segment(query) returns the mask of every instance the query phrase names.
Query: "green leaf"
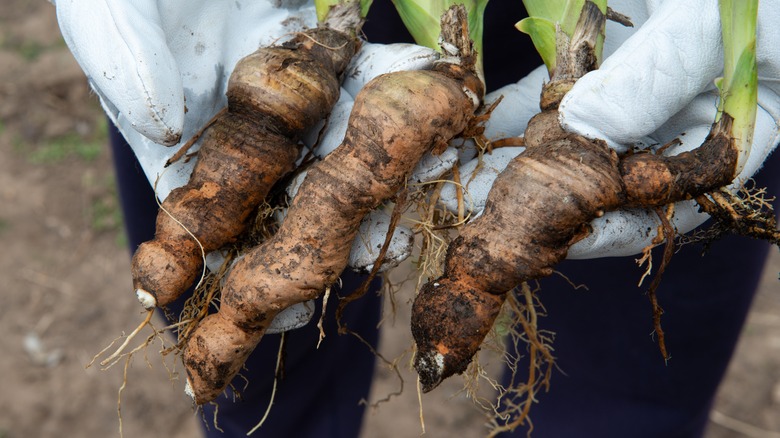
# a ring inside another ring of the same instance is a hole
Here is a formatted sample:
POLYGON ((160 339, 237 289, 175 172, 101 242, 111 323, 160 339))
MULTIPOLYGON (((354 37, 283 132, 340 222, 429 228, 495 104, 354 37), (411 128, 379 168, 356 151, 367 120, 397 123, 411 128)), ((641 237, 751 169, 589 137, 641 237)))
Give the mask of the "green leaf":
MULTIPOLYGON (((571 38, 578 22, 586 0, 522 0, 529 17, 516 24, 517 29, 529 35, 548 69, 552 73, 557 65, 556 58, 556 27, 560 27, 561 31, 571 38)), ((591 0, 599 9, 602 13, 606 14, 607 0, 591 0)), ((603 35, 597 40, 596 55, 600 63, 603 45, 603 35)))
POLYGON ((554 23, 547 18, 533 16, 535 17, 527 17, 519 22, 514 26, 520 31, 529 35, 537 51, 542 58, 549 71, 554 71, 556 64, 556 28, 554 23))
POLYGON ((438 44, 438 40, 440 32, 440 19, 441 13, 436 13, 436 10, 439 5, 432 5, 434 1, 412 0, 392 0, 405 26, 412 36, 417 44, 440 51, 438 44))
POLYGON ((373 0, 360 0, 361 12, 361 17, 364 18, 366 17, 373 2, 373 0))
MULTIPOLYGON (((537 17, 544 18, 552 22, 560 24, 562 31, 571 37, 584 5, 585 0, 522 0, 530 17, 537 17)), ((604 13, 606 13, 607 0, 590 0, 604 13)))

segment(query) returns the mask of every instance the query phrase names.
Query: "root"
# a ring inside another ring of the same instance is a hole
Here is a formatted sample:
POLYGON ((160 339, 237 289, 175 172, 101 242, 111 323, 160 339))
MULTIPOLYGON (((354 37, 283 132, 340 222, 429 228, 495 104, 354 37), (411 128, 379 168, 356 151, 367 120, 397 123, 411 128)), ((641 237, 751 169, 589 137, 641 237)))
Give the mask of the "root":
POLYGON ((523 425, 527 425, 529 435, 533 427, 530 417, 531 406, 538 401, 536 397, 540 391, 548 389, 555 362, 551 346, 554 335, 538 328, 538 318, 544 315, 544 310, 536 297, 536 291, 532 290, 528 283, 524 283, 518 290, 509 293, 501 314, 497 319, 488 341, 484 343, 483 347, 503 355, 504 362, 511 374, 511 384, 507 387, 489 377, 475 359, 470 366, 465 385, 466 394, 481 408, 489 413, 492 418, 489 423, 490 431, 488 436, 493 437, 505 432, 511 432, 523 425), (477 394, 480 380, 484 380, 498 393, 494 402, 481 397, 477 394), (527 361, 525 378, 520 379, 520 363, 523 359, 527 361), (523 345, 526 353, 520 352, 523 345))
MULTIPOLYGON (((353 336, 366 346, 373 355, 391 369, 396 375, 399 381, 400 385, 398 390, 389 394, 383 398, 368 405, 375 409, 381 404, 390 401, 394 396, 399 396, 403 393, 404 385, 404 380, 398 367, 397 362, 400 358, 392 362, 386 358, 380 353, 368 342, 359 334, 345 327, 346 333, 353 336)), ((367 403, 364 399, 361 403, 367 403)))
MULTIPOLYGON (((157 330, 151 322, 154 310, 149 310, 143 322, 127 337, 120 347, 115 350, 110 356, 100 362, 101 370, 105 371, 117 364, 120 360, 132 358, 136 353, 145 349, 156 340, 159 340, 161 344, 161 349, 160 353, 163 354, 173 347, 167 347, 163 335, 167 331, 171 331, 179 328, 183 323, 172 324, 157 330), (140 332, 143 328, 148 326, 153 332, 130 351, 125 351, 130 343, 140 332)), ((110 349, 121 337, 114 340, 105 348, 98 353, 93 358, 84 368, 90 368, 100 357, 100 356, 110 349)), ((169 375, 173 376, 173 372, 169 369, 169 375)))
POLYGON ((707 232, 687 238, 681 243, 703 242, 707 246, 727 234, 735 234, 766 241, 776 246, 780 246, 780 234, 772 205, 775 197, 768 197, 766 188, 757 188, 753 182, 745 185, 735 195, 725 188, 695 198, 702 211, 713 217, 714 223, 707 232))
MULTIPOLYGON (((275 235, 279 226, 279 222, 277 219, 277 214, 287 207, 287 199, 280 199, 272 194, 267 200, 260 204, 255 215, 253 224, 250 228, 247 235, 240 237, 235 248, 238 253, 244 253, 275 235)), ((287 186, 284 182, 278 186, 287 186)))
POLYGON ((414 232, 422 237, 420 253, 417 265, 417 269, 420 274, 416 287, 418 291, 421 282, 428 278, 438 277, 442 274, 445 253, 450 242, 450 235, 442 225, 452 223, 449 219, 452 215, 445 209, 436 207, 444 184, 450 181, 442 180, 437 180, 418 187, 416 191, 412 192, 411 197, 416 207, 416 213, 420 220, 410 220, 414 225, 414 232))
POLYGON ((221 284, 233 263, 240 255, 259 243, 268 239, 275 233, 278 227, 278 223, 275 218, 276 213, 283 208, 279 203, 272 204, 266 201, 259 206, 252 225, 244 236, 239 239, 238 243, 224 251, 225 259, 217 272, 207 273, 199 282, 192 295, 185 302, 180 315, 168 315, 168 320, 178 320, 181 325, 177 334, 177 343, 164 353, 167 354, 173 352, 179 356, 184 344, 200 321, 208 315, 210 309, 218 310, 221 296, 221 284))
POLYGON ((280 338, 280 345, 278 351, 273 384, 269 402, 262 418, 247 434, 247 436, 252 434, 264 424, 268 417, 276 395, 277 385, 280 375, 285 338, 285 332, 282 332, 280 338))
MULTIPOLYGON (((463 197, 463 192, 460 190, 456 190, 456 197, 458 205, 457 219, 458 223, 463 223, 465 219, 465 205, 463 197)), ((456 163, 452 170, 453 180, 457 186, 462 187, 460 176, 459 168, 456 163)))
POLYGON ((119 434, 120 438, 123 438, 123 423, 121 411, 121 398, 123 390, 126 388, 127 382, 127 373, 131 360, 131 356, 127 356, 123 370, 123 380, 121 385, 118 390, 117 397, 117 414, 118 420, 119 434))
POLYGON ((331 287, 327 287, 324 292, 322 308, 321 314, 318 322, 317 327, 319 331, 318 343, 316 348, 319 349, 320 345, 322 341, 325 337, 324 324, 324 320, 326 313, 327 305, 330 295, 331 291, 331 287))
MULTIPOLYGON (((644 281, 652 272, 653 263, 652 260, 653 257, 652 250, 663 243, 667 237, 665 230, 665 224, 661 218, 661 224, 657 227, 656 234, 649 245, 642 250, 642 255, 639 259, 635 260, 639 267, 647 264, 646 268, 638 283, 637 287, 640 287, 644 281)), ((665 216, 659 209, 655 209, 659 218, 666 217, 668 222, 672 217, 674 210, 674 204, 669 204, 667 207, 667 212, 665 216)))
POLYGON ((224 433, 224 430, 220 428, 218 422, 219 408, 219 404, 215 402, 211 402, 210 404, 215 407, 214 408, 214 412, 212 417, 212 423, 214 427, 214 429, 220 432, 220 433, 224 433))
POLYGON ((491 148, 491 149, 495 149, 505 147, 525 147, 525 141, 524 137, 520 136, 512 137, 498 139, 493 141, 489 143, 491 148))
POLYGON ((221 117, 228 112, 228 108, 224 107, 219 111, 202 127, 194 134, 192 138, 182 145, 178 151, 170 158, 165 162, 164 168, 166 168, 183 157, 201 137, 205 131, 221 117))
MULTIPOLYGON (((118 419, 119 436, 123 438, 122 399, 122 395, 128 383, 128 370, 135 354, 142 350, 144 350, 157 339, 161 344, 161 352, 166 350, 165 343, 163 335, 165 331, 175 329, 177 325, 170 325, 158 330, 151 324, 151 318, 154 313, 154 309, 147 311, 147 315, 143 322, 130 334, 119 348, 107 358, 100 362, 101 370, 105 371, 124 359, 124 363, 122 377, 122 382, 117 391, 117 406, 116 410, 118 419), (152 330, 152 334, 147 337, 143 342, 128 352, 124 351, 132 340, 145 326, 149 326, 152 330)), ((115 339, 105 348, 101 352, 94 356, 92 360, 85 368, 89 368, 100 356, 111 348, 119 339, 115 339)), ((163 364, 168 372, 170 380, 174 379, 175 371, 169 368, 163 360, 163 364)), ((151 367, 148 357, 145 356, 146 363, 151 367)))
POLYGON ((469 222, 472 216, 465 213, 467 202, 472 203, 468 193, 461 181, 457 169, 453 169, 453 180, 445 179, 435 180, 413 186, 409 198, 413 204, 418 219, 405 218, 414 225, 414 233, 423 237, 417 264, 418 278, 417 291, 426 279, 440 276, 443 272, 443 267, 447 249, 453 237, 450 232, 469 222), (445 184, 455 184, 458 188, 456 194, 458 201, 458 213, 454 214, 439 204, 441 192, 445 184))
MULTIPOLYGON (((125 340, 119 348, 112 354, 102 361, 101 360, 100 365, 105 367, 122 354, 125 349, 132 340, 145 326, 149 324, 154 313, 154 309, 147 310, 147 315, 143 321, 131 334, 127 336, 125 340)), ((97 359, 102 354, 116 342, 114 341, 105 349, 94 356, 92 360, 85 368, 89 368, 97 359)))
MULTIPOLYGON (((391 401, 394 397, 402 395, 405 387, 405 381, 399 366, 408 352, 408 350, 401 353, 391 361, 377 351, 358 334, 347 329, 347 333, 352 335, 362 342, 377 359, 394 373, 399 383, 398 389, 388 393, 382 398, 372 402, 364 399, 360 401, 360 404, 365 405, 373 409, 379 408, 381 404, 391 401)), ((382 294, 387 300, 387 304, 383 306, 383 313, 382 318, 377 324, 377 331, 384 324, 388 316, 394 320, 396 313, 396 299, 395 295, 411 277, 407 278, 396 284, 392 283, 387 273, 383 273, 382 294)), ((422 415, 422 409, 419 414, 422 415)))
MULTIPOLYGON (((673 204, 669 204, 666 212, 657 207, 656 212, 661 222, 659 233, 654 240, 665 241, 664 251, 661 263, 647 291, 647 295, 652 305, 654 333, 657 337, 659 349, 666 363, 670 358, 665 341, 665 334, 661 325, 661 317, 664 311, 658 302, 657 295, 657 289, 660 284, 664 271, 670 262, 675 250, 674 237, 676 233, 670 222, 670 218, 673 212, 673 204)), ((649 269, 643 277, 649 273, 649 269)))
POLYGON ((422 388, 419 376, 416 383, 417 394, 418 398, 419 412, 419 416, 421 431, 420 435, 424 435, 426 431, 425 426, 423 406, 422 399, 422 388))

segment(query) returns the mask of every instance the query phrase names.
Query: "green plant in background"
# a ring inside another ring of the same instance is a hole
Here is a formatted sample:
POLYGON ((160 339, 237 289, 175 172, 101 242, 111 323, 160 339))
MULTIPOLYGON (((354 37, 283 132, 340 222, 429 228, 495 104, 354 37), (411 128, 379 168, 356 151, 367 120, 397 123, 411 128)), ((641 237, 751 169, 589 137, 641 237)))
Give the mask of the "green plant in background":
POLYGON ((123 221, 123 217, 116 185, 116 181, 113 174, 107 175, 101 178, 96 178, 94 173, 89 172, 84 174, 81 183, 85 193, 90 193, 89 198, 89 202, 86 208, 85 214, 90 230, 99 233, 108 232, 112 232, 116 233, 116 243, 120 246, 127 246, 127 241, 124 232, 123 221))
POLYGON ((25 60, 29 61, 33 61, 37 59, 46 49, 46 47, 37 42, 33 41, 25 41, 20 44, 16 49, 17 53, 19 53, 25 60))
POLYGON ((44 43, 27 39, 21 39, 17 37, 5 35, 0 37, 0 49, 15 53, 28 62, 36 61, 42 54, 54 49, 58 49, 66 47, 66 45, 63 38, 59 38, 53 42, 44 43))
MULTIPOLYGON (((87 136, 83 136, 76 133, 69 133, 62 136, 47 140, 39 146, 32 149, 28 154, 28 160, 35 164, 54 164, 70 158, 74 158, 89 162, 96 160, 105 149, 108 139, 107 123, 102 116, 97 123, 94 131, 87 136)), ((24 145, 17 144, 17 149, 23 149, 24 145)))
POLYGON ((96 231, 107 231, 120 229, 122 222, 122 215, 117 200, 116 193, 112 192, 109 196, 102 196, 95 199, 91 204, 90 208, 91 224, 91 228, 96 231))

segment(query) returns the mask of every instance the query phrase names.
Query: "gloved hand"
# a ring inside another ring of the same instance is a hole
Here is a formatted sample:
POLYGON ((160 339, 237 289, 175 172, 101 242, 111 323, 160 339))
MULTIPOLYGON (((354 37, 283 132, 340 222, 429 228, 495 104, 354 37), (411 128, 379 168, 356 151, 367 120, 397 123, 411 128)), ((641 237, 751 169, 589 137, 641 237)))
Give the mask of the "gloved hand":
MULTIPOLYGON (((117 2, 103 0, 59 1, 55 2, 59 24, 64 38, 108 114, 132 147, 151 183, 156 185, 158 196, 163 200, 171 190, 186 183, 194 163, 178 162, 164 172, 164 163, 209 120, 227 104, 225 93, 228 79, 237 61, 261 46, 276 43, 304 28, 316 25, 315 9, 309 0, 262 0, 224 4, 199 0, 175 2, 152 0, 117 2)), ((343 85, 353 95, 372 77, 389 70, 425 68, 435 57, 430 50, 408 45, 378 46, 366 45, 343 85)), ((343 119, 349 112, 351 96, 343 92, 339 111, 343 119)), ((335 122, 337 129, 324 136, 332 144, 345 126, 344 122, 335 122)))
MULTIPOLYGON (((609 3, 613 10, 629 16, 634 24, 633 29, 608 21, 604 51, 606 59, 601 67, 580 79, 560 104, 560 121, 565 129, 588 137, 606 140, 610 147, 622 153, 632 146, 657 147, 678 137, 683 143, 666 151, 669 156, 698 147, 706 136, 714 119, 718 94, 713 82, 722 72, 723 61, 720 22, 716 0, 693 0, 685 2, 654 0, 614 0, 609 3)), ((778 126, 780 118, 780 31, 776 25, 780 17, 780 0, 762 0, 759 4, 757 38, 757 55, 759 80, 758 109, 752 152, 737 181, 744 181, 756 172, 778 142, 778 126)), ((654 213, 640 209, 627 209, 609 213, 592 222, 593 234, 570 248, 568 258, 591 258, 637 254, 650 244, 655 234, 645 232, 657 228, 659 221, 654 213)), ((520 81, 488 95, 485 102, 490 102, 504 94, 504 99, 495 110, 487 126, 486 135, 492 139, 522 135, 529 118, 539 111, 537 103, 543 82, 547 79, 546 69, 541 67, 520 81)), ((484 204, 484 199, 495 177, 522 148, 511 148, 489 158, 487 164, 477 169, 476 162, 468 163, 461 169, 461 180, 467 182, 476 168, 478 173, 467 188, 476 214, 484 204)), ((709 216, 698 212, 694 200, 676 203, 673 223, 682 234, 704 222, 709 216)), ((448 208, 455 208, 455 188, 449 184, 441 195, 448 200, 448 208)))
POLYGON ((164 199, 172 189, 183 185, 187 180, 193 164, 177 163, 163 173, 163 164, 215 114, 226 106, 225 92, 227 80, 236 62, 262 45, 267 45, 306 26, 314 25, 316 21, 313 7, 294 0, 276 2, 279 7, 269 0, 223 3, 200 0, 177 2, 150 0, 119 2, 100 0, 67 1, 61 0, 55 2, 60 27, 65 40, 87 77, 108 115, 117 126, 133 149, 151 183, 156 184, 159 198, 164 199))
MULTIPOLYGON (((171 191, 187 182, 195 161, 180 160, 164 170, 165 163, 217 113, 228 104, 225 94, 228 79, 237 61, 261 46, 278 43, 303 28, 316 25, 315 9, 308 0, 261 0, 225 3, 200 0, 175 1, 140 0, 132 2, 116 2, 104 0, 59 0, 55 2, 59 24, 66 42, 84 71, 108 115, 126 138, 160 199, 165 199, 171 191)), ((389 71, 427 68, 437 57, 434 51, 417 46, 404 44, 382 46, 365 43, 346 74, 341 95, 324 132, 320 133, 325 121, 303 139, 310 147, 319 139, 316 152, 323 157, 338 145, 343 138, 354 95, 373 77, 389 71)), ((355 243, 356 260, 369 269, 377 255, 375 250, 366 254, 367 243, 383 242, 388 220, 376 213, 355 243)), ((292 328, 307 320, 300 309, 291 311, 291 321, 277 323, 280 329, 292 328)), ((222 260, 217 253, 207 256, 208 266, 219 266, 222 260)), ((396 253, 411 251, 411 243, 407 237, 406 244, 394 249, 396 253)))

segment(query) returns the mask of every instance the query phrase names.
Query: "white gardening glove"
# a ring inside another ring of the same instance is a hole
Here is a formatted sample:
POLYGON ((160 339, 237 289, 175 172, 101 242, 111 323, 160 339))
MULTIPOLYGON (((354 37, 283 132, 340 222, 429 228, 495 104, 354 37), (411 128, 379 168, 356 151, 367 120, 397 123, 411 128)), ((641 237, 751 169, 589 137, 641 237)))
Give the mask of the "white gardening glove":
POLYGON ((231 2, 218 2, 202 0, 143 0, 125 1, 103 0, 59 0, 55 2, 59 23, 64 39, 84 71, 107 113, 130 144, 150 182, 156 185, 158 196, 163 200, 171 190, 186 183, 194 163, 176 163, 164 172, 164 163, 210 119, 226 105, 225 91, 228 78, 238 60, 262 46, 272 44, 316 23, 315 12, 310 3, 299 0, 263 0, 231 2))
MULTIPOLYGON (((278 43, 304 28, 316 25, 315 9, 309 0, 256 0, 249 2, 212 2, 201 0, 138 0, 131 2, 104 0, 57 0, 55 4, 61 30, 66 42, 84 71, 107 113, 128 141, 160 199, 187 182, 196 160, 181 160, 164 170, 165 163, 218 112, 227 105, 226 92, 228 78, 238 60, 262 46, 278 43)), ((437 56, 432 51, 413 45, 377 45, 365 44, 347 73, 339 102, 317 148, 323 150, 332 149, 341 142, 354 95, 368 80, 386 71, 427 68, 437 56)), ((274 320, 276 332, 305 324, 312 308, 302 303, 274 320)), ((207 257, 209 267, 220 266, 222 259, 217 252, 207 257)), ((311 147, 320 130, 318 126, 307 138, 311 147)))
MULTIPOLYGON (((560 119, 565 129, 592 138, 605 139, 613 149, 623 152, 633 145, 660 146, 678 137, 683 144, 669 149, 667 153, 673 155, 699 146, 708 133, 716 112, 717 91, 713 85, 715 78, 722 74, 722 45, 717 0, 614 0, 609 3, 611 8, 630 17, 635 28, 627 28, 612 22, 607 23, 604 53, 607 58, 599 69, 582 77, 560 104, 560 119)), ((780 30, 776 24, 780 18, 780 0, 761 0, 759 4, 757 38, 757 56, 759 81, 758 110, 751 154, 737 181, 744 181, 757 171, 779 141, 780 102, 780 30)), ((649 245, 654 237, 659 221, 654 213, 640 209, 628 209, 609 213, 592 222, 593 234, 570 248, 568 258, 590 258, 636 254, 649 245)), ((547 80, 546 70, 541 67, 522 80, 488 96, 487 103, 502 93, 506 97, 493 113, 486 132, 491 139, 521 135, 530 117, 538 111, 537 101, 543 81, 547 80)), ((516 149, 483 166, 469 188, 470 198, 478 211, 495 176, 520 149, 516 149)), ((672 223, 681 234, 689 231, 704 222, 709 216, 699 213, 694 201, 677 202, 672 223)), ((467 181, 476 165, 472 164, 461 169, 461 181, 467 181)), ((454 188, 450 186, 447 193, 450 204, 454 201, 454 188)))

